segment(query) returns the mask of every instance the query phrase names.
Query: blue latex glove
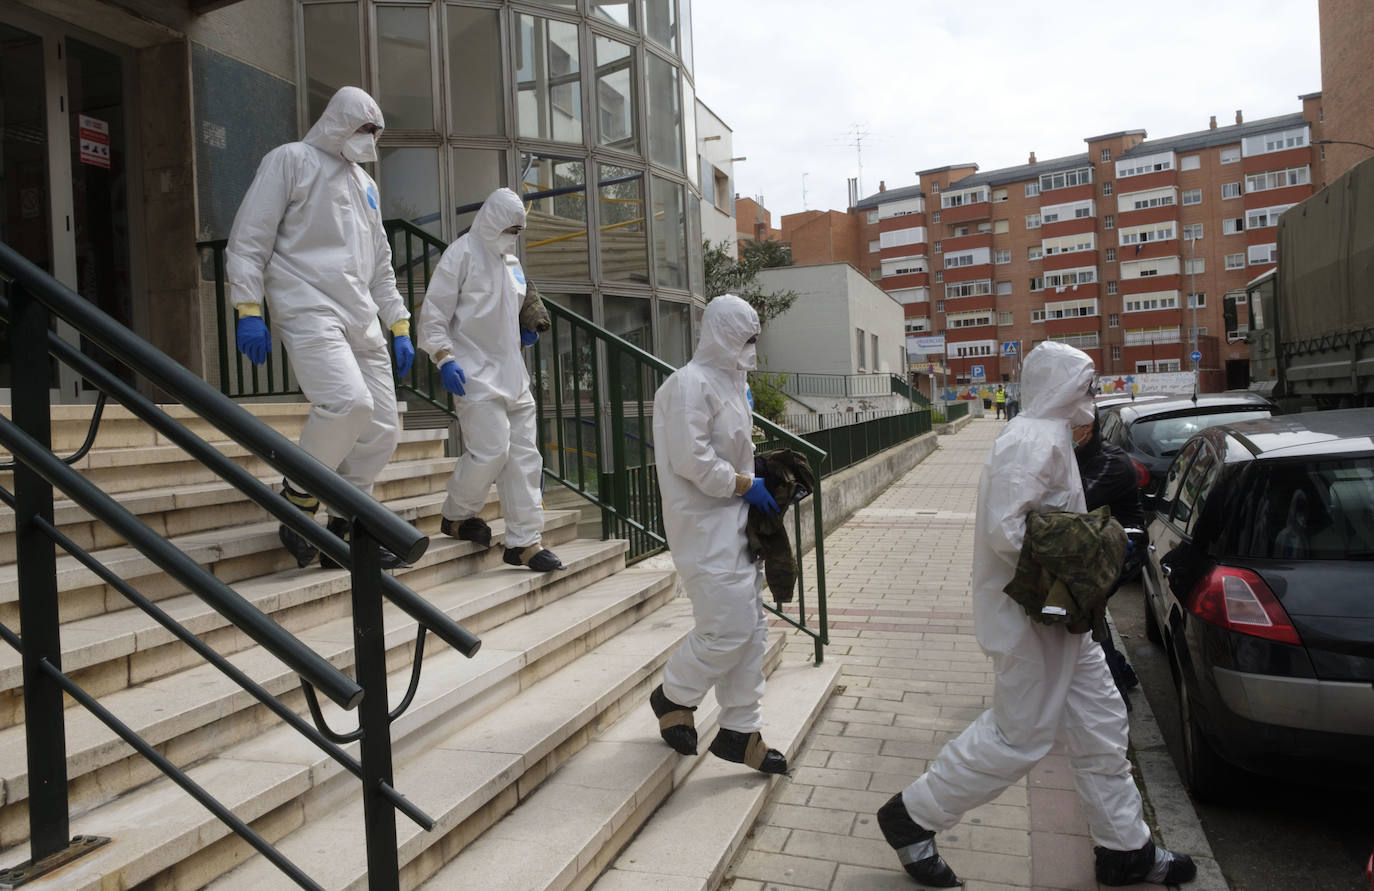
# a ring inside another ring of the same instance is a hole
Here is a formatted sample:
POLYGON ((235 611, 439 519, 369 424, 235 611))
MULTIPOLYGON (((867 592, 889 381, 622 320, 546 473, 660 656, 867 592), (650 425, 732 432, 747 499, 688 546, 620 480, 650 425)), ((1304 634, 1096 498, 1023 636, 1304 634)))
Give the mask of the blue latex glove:
POLYGON ((529 346, 535 343, 539 338, 538 332, 521 327, 520 332, 520 337, 522 346, 529 346))
POLYGON ((407 335, 398 335, 394 336, 393 348, 398 376, 405 377, 410 371, 415 354, 411 338, 407 335))
POLYGON ((238 319, 236 327, 236 337, 239 350, 255 365, 261 365, 265 363, 271 351, 271 338, 269 330, 262 318, 258 316, 243 316, 238 319))
POLYGON ((774 498, 767 490, 764 479, 760 477, 755 477, 749 488, 742 496, 746 502, 769 515, 775 515, 780 511, 774 498))
POLYGON ((443 386, 449 393, 460 396, 465 395, 465 390, 463 385, 466 381, 465 374, 455 361, 448 361, 440 368, 443 386))

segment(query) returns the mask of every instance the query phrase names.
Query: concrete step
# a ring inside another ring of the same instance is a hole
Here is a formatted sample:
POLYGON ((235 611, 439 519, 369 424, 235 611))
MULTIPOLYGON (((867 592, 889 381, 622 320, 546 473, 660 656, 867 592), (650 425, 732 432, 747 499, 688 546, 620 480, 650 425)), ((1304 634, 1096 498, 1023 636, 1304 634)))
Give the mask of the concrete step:
MULTIPOLYGON (((259 521, 269 518, 266 510, 250 500, 242 492, 213 475, 210 481, 170 484, 130 491, 109 493, 116 502, 161 534, 170 536, 259 521)), ((378 476, 373 494, 378 500, 386 501, 441 491, 457 462, 456 458, 400 456, 393 459, 378 476)), ((54 523, 79 546, 89 550, 110 547, 122 541, 110 528, 92 518, 91 514, 68 499, 62 498, 54 501, 54 523)), ((12 511, 4 509, 0 513, 0 565, 15 561, 15 517, 12 511)), ((279 490, 281 475, 261 462, 266 472, 254 475, 274 491, 279 490)), ((414 431, 406 436, 429 437, 435 431, 414 431)))
MULTIPOLYGON (((403 887, 413 887, 513 808, 594 740, 597 733, 643 703, 667 655, 691 626, 690 605, 678 598, 564 667, 509 698, 485 716, 445 736, 433 738, 398 759, 396 785, 437 822, 429 834, 406 821, 397 825, 403 887)), ((329 802, 325 813, 283 839, 278 848, 324 887, 331 889, 366 889, 366 863, 362 835, 362 809, 354 789, 348 789, 348 798, 329 802)), ((281 882, 274 867, 257 857, 209 887, 222 891, 281 882)), ((469 873, 459 882, 437 887, 480 887, 497 879, 492 875, 469 873)), ((564 813, 547 822, 544 844, 551 843, 569 822, 564 813)), ((617 576, 658 575, 659 571, 631 570, 617 576)), ((518 859, 504 863, 503 868, 518 869, 518 859)), ((665 594, 670 596, 672 576, 667 576, 665 594)))
MULTIPOLYGON (((102 704, 179 764, 210 756, 224 747, 276 727, 279 720, 213 667, 197 659, 192 667, 99 697, 102 704)), ((499 647, 493 650, 485 635, 507 621, 519 620, 588 586, 615 577, 623 565, 624 542, 575 541, 561 547, 568 570, 544 575, 504 564, 443 582, 423 592, 427 600, 466 627, 484 635, 484 648, 499 662, 499 647)), ((67 757, 73 812, 82 812, 157 776, 156 771, 82 707, 66 711, 67 757)), ((0 729, 0 774, 5 796, 0 812, 0 844, 8 845, 28 834, 23 803, 28 794, 23 725, 0 729)), ((287 705, 305 712, 297 676, 257 646, 247 646, 227 659, 287 705)), ((353 664, 352 613, 345 613, 297 633, 297 638, 343 671, 350 672, 353 664)), ((407 670, 417 630, 415 621, 388 602, 384 607, 389 669, 407 670)), ((431 637, 425 662, 426 678, 435 664, 465 659, 431 637)), ((336 727, 356 724, 356 718, 326 705, 325 711, 336 727)))
MULTIPOLYGON (((104 409, 93 447, 98 449, 167 444, 167 439, 123 406, 109 402, 104 409)), ((59 405, 50 405, 52 447, 59 454, 70 454, 83 444, 88 433, 94 405, 59 405)), ((310 410, 310 405, 302 400, 293 402, 239 403, 249 412, 284 435, 297 436, 310 410)), ((161 404, 160 409, 199 436, 211 440, 225 440, 224 434, 182 404, 161 404)), ((0 414, 12 418, 11 405, 0 405, 0 414)), ((6 453, 2 460, 10 460, 6 453)))
MULTIPOLYGON (((522 795, 520 804, 419 887, 430 891, 458 887, 467 882, 499 891, 586 888, 607 866, 666 799, 671 801, 676 789, 715 758, 706 751, 717 730, 719 710, 713 695, 709 693, 694 715, 700 741, 698 756, 682 757, 663 743, 646 695, 634 703, 617 722, 570 759, 532 795, 522 795)), ((769 785, 768 778, 740 765, 724 764, 728 784, 769 785)), ((772 673, 781 659, 783 637, 773 634, 764 660, 765 673, 772 673)), ((771 708, 772 691, 765 699, 765 713, 771 708)), ((662 680, 657 673, 648 690, 662 680)))
MULTIPOLYGON (((394 786, 439 820, 441 829, 426 835, 402 816, 398 824, 405 861, 416 857, 419 836, 430 842, 492 802, 513 796, 520 777, 585 732, 586 725, 648 679, 668 646, 682 634, 689 619, 682 603, 661 607, 672 595, 672 573, 630 569, 504 624, 486 635, 483 649, 471 660, 445 648, 426 658, 421 686, 409 711, 392 727, 397 750, 394 786), (663 621, 635 623, 642 615, 665 613, 663 621), (569 678, 569 685, 558 690, 555 678, 569 678), (574 679, 563 673, 577 666, 574 679)), ((345 887, 328 878, 361 861, 364 874, 353 879, 352 887, 365 887, 365 853, 361 842, 362 822, 347 811, 358 790, 357 780, 288 728, 275 727, 201 760, 188 772, 273 840, 289 834, 282 848, 329 887, 345 887)), ((201 888, 243 863, 238 871, 222 878, 219 888, 284 887, 288 884, 272 867, 245 858, 250 850, 170 782, 159 779, 72 820, 73 833, 111 835, 112 842, 30 888, 80 891, 133 886, 150 880, 155 887, 201 888)), ((409 664, 395 670, 388 682, 395 702, 409 680, 409 664)), ((353 725, 331 707, 327 716, 336 728, 353 725)), ((388 623, 388 636, 408 634, 388 623)))
MULTIPOLYGON (((634 839, 590 885, 596 891, 637 891, 648 887, 670 891, 714 891, 761 813, 772 787, 786 779, 740 774, 739 766, 707 757, 686 783, 677 788, 634 839)), ((779 667, 770 677, 764 700, 764 739, 795 762, 803 741, 835 688, 841 667, 837 660, 822 664, 800 663, 779 667)), ((649 721, 637 714, 643 725, 649 721)))

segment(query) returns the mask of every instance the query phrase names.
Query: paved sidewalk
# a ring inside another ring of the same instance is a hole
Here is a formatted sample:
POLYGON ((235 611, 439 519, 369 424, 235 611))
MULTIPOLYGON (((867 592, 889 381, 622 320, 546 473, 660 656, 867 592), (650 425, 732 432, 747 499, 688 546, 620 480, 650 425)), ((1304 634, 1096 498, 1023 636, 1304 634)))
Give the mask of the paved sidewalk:
MULTIPOLYGON (((1005 422, 977 418, 955 435, 941 437, 938 449, 825 540, 831 641, 825 656, 843 663, 839 686, 796 759, 791 780, 778 785, 745 848, 728 871, 723 887, 738 891, 806 889, 915 889, 879 832, 874 813, 893 794, 919 775, 941 747, 991 704, 994 672, 974 638, 970 580, 976 487, 987 452, 1005 422)), ((1095 889, 1092 847, 1065 755, 1055 752, 993 802, 968 813, 961 824, 936 836, 940 849, 970 891, 1021 889, 1095 889)), ((1192 809, 1166 757, 1143 763, 1147 817, 1165 841, 1199 859, 1200 879, 1187 888, 1226 889, 1192 809)), ((1133 694, 1133 748, 1158 749, 1158 734, 1142 693, 1133 694)), ((785 661, 808 661, 812 656, 810 639, 793 634, 788 640, 785 661)))

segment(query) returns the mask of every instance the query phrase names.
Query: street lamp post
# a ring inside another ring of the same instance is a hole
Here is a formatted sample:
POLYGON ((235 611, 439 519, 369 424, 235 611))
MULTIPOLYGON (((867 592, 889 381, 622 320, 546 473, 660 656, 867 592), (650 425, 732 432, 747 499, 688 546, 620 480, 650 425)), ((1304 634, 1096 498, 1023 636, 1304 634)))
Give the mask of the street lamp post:
POLYGON ((1319 138, 1311 139, 1311 144, 1316 145, 1338 144, 1358 146, 1374 152, 1374 146, 1356 141, 1319 138))

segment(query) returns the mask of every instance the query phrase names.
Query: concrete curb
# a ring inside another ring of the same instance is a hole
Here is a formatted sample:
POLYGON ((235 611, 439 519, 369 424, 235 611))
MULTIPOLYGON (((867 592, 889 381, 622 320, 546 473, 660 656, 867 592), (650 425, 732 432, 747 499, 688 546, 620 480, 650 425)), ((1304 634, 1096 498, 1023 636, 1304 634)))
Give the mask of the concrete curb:
MULTIPOLYGON (((1190 891, 1231 891, 1216 860, 1193 804, 1169 753, 1162 732, 1145 695, 1141 692, 1131 698, 1130 723, 1130 758, 1135 767, 1144 800, 1145 818, 1158 842, 1170 849, 1189 854, 1197 865, 1198 876, 1185 886, 1190 891)), ((1114 624, 1109 623, 1116 646, 1130 660, 1130 655, 1114 624)))

